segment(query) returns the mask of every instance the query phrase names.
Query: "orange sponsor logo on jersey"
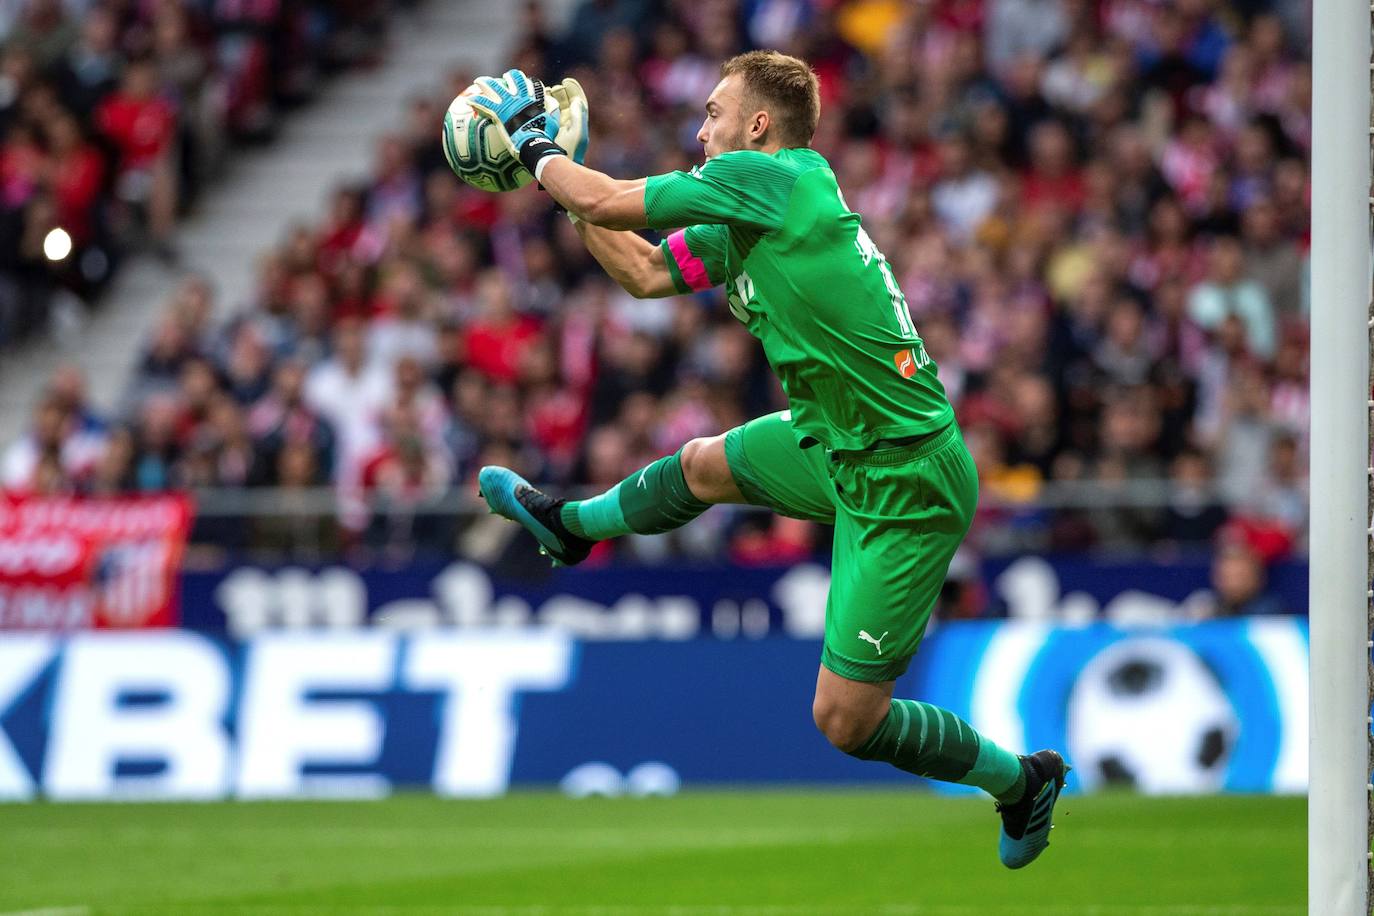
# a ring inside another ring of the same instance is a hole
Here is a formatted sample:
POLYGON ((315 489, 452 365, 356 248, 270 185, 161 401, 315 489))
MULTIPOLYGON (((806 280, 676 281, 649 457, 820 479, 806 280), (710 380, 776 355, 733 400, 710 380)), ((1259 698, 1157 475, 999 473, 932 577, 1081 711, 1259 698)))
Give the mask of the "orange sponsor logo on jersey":
POLYGON ((907 349, 894 354, 894 362, 898 371, 903 378, 912 378, 917 372, 917 361, 911 349, 907 349))

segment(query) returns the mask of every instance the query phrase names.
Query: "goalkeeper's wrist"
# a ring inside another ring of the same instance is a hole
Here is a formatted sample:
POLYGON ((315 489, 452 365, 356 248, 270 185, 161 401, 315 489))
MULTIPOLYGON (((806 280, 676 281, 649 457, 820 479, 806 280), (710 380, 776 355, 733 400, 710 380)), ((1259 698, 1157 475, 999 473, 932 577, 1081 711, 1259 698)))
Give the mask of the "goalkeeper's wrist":
POLYGON ((522 165, 539 181, 543 168, 552 157, 559 156, 566 156, 566 152, 553 141, 543 136, 535 136, 522 142, 517 150, 517 155, 522 165))

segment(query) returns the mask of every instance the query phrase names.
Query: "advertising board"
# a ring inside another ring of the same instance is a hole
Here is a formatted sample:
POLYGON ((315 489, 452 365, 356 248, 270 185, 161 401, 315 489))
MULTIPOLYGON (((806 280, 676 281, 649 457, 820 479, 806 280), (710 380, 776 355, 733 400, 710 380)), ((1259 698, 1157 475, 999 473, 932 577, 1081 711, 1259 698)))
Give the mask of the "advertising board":
MULTIPOLYGON (((812 726, 810 706, 820 644, 800 638, 581 641, 555 629, 393 631, 280 631, 237 643, 188 631, 0 635, 0 797, 57 799, 375 796, 405 786, 457 797, 498 795, 513 785, 562 785, 571 792, 668 791, 680 784, 911 782, 914 778, 888 767, 854 760, 830 748, 812 726)), ((949 707, 1009 748, 1062 747, 1075 765, 1071 789, 1128 784, 1148 793, 1299 792, 1306 788, 1307 646, 1305 621, 1286 617, 1230 620, 1163 628, 1069 627, 1020 622, 947 623, 929 637, 896 693, 949 707)))

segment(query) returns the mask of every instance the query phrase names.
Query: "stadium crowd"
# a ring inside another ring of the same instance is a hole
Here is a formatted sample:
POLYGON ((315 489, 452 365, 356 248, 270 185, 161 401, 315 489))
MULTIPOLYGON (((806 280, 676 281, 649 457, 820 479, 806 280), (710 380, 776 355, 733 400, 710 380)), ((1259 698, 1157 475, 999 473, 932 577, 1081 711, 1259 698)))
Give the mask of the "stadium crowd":
MULTIPOLYGON (((590 165, 622 177, 686 168, 701 158, 695 134, 721 59, 752 46, 776 47, 806 57, 820 75, 824 110, 814 146, 831 160, 848 201, 892 264, 975 455, 984 493, 973 545, 1113 549, 1224 544, 1260 564, 1302 549, 1306 519, 1308 161, 1311 87, 1305 7, 1297 0, 934 0, 922 4, 888 0, 582 0, 565 31, 554 33, 536 1, 526 6, 512 64, 552 79, 577 75, 592 101, 590 165), (1107 495, 1140 480, 1166 481, 1158 502, 1040 508, 1036 497, 1082 484, 1107 495)), ((193 277, 175 293, 147 347, 118 424, 89 416, 78 372, 62 370, 34 417, 33 433, 4 456, 3 484, 21 490, 105 493, 183 487, 337 488, 341 510, 308 533, 330 548, 384 541, 450 548, 458 534, 442 514, 373 513, 378 503, 412 509, 454 489, 471 495, 478 466, 499 462, 556 488, 602 489, 662 454, 784 405, 759 349, 716 293, 637 302, 611 284, 540 190, 488 195, 463 186, 447 171, 436 136, 444 106, 475 74, 458 69, 437 94, 415 97, 398 132, 378 140, 372 176, 338 191, 318 224, 300 226, 262 256, 255 300, 240 310, 193 277)), ((796 559, 824 546, 825 532, 807 523, 717 510, 678 534, 675 547, 757 563, 796 559)), ((300 530, 258 530, 258 543, 298 545, 300 530)), ((663 550, 664 540, 631 539, 619 552, 663 550)))
POLYGON ((0 347, 45 324, 59 289, 89 296, 103 286, 121 252, 141 245, 170 260, 175 257, 174 224, 231 141, 269 136, 283 109, 307 98, 321 75, 344 65, 365 63, 376 56, 380 31, 373 26, 389 6, 386 0, 350 0, 342 3, 277 0, 20 0, 0 4, 0 347), (65 233, 65 242, 44 244, 55 229, 65 233))

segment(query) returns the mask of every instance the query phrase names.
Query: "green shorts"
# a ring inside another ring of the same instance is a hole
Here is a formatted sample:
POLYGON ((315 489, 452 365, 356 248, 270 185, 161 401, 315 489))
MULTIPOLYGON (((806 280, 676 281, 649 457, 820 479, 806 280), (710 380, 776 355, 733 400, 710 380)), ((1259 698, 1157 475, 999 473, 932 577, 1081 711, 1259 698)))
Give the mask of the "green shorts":
POLYGON ((836 674, 856 681, 883 682, 904 674, 922 639, 952 559, 971 524, 978 497, 977 471, 956 423, 912 445, 864 452, 830 452, 820 446, 800 449, 792 430, 790 412, 783 411, 751 421, 726 433, 726 459, 738 487, 749 502, 787 516, 831 524, 835 528, 822 664, 836 674))

